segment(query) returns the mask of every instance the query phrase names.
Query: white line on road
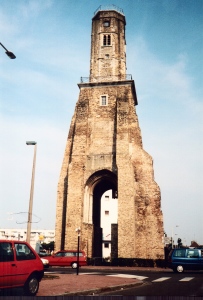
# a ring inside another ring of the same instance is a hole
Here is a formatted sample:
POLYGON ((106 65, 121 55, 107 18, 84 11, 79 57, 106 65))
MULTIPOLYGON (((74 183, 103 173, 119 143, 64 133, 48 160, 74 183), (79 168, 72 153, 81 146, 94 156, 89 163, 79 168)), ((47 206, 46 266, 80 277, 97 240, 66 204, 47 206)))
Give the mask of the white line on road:
POLYGON ((194 277, 186 277, 178 281, 182 281, 180 282, 187 281, 185 282, 190 281, 193 279, 194 279, 194 277))
POLYGON ((163 277, 159 278, 155 280, 151 281, 154 282, 161 282, 169 279, 172 277, 163 277))
POLYGON ((85 273, 79 273, 79 275, 100 275, 98 274, 103 275, 101 273, 97 272, 89 272, 85 273))
POLYGON ((140 276, 138 275, 124 274, 112 274, 110 275, 106 275, 109 276, 115 277, 130 278, 135 278, 136 279, 143 280, 149 277, 140 276))

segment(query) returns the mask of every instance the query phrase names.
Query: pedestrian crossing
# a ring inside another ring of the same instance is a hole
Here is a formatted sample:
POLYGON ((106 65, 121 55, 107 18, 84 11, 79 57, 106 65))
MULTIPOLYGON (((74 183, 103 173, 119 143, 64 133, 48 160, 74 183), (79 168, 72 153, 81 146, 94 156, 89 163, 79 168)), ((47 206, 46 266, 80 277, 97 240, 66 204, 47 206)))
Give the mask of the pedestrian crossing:
POLYGON ((113 277, 128 278, 142 280, 147 279, 148 277, 136 275, 126 274, 109 274, 111 275, 107 275, 105 276, 113 277))
POLYGON ((194 279, 194 277, 186 277, 178 281, 182 281, 180 282, 187 281, 185 282, 190 281, 193 279, 194 279))
POLYGON ((171 278, 172 277, 162 277, 157 279, 156 279, 151 282, 162 282, 171 278))
MULTIPOLYGON (((172 279, 172 277, 164 277, 164 276, 156 278, 157 279, 150 280, 150 278, 145 276, 142 276, 134 274, 126 274, 115 273, 111 274, 106 274, 102 276, 115 277, 123 278, 128 279, 126 278, 133 279, 133 278, 136 279, 143 281, 146 280, 153 282, 151 283, 158 283, 166 281, 172 279)), ((187 282, 191 281, 196 277, 179 277, 179 279, 177 279, 177 281, 182 282, 187 282)), ((88 272, 84 273, 80 272, 79 275, 102 275, 102 273, 98 272, 88 272)), ((50 274, 57 273, 59 272, 53 272, 45 271, 45 274, 50 274)))
MULTIPOLYGON (((142 281, 146 279, 149 279, 150 281, 149 277, 142 276, 138 275, 124 274, 112 274, 108 275, 105 276, 109 276, 113 277, 128 278, 134 278, 142 281)), ((169 280, 173 277, 162 277, 155 279, 150 282, 162 282, 168 280, 169 280)), ((177 280, 180 282, 188 282, 194 279, 194 277, 185 277, 177 280)))
MULTIPOLYGON (((149 277, 131 274, 122 274, 117 273, 113 274, 108 274, 103 276, 114 277, 124 278, 137 279, 143 281, 147 279, 151 280, 150 279, 149 277)), ((173 277, 162 277, 155 279, 150 282, 162 282, 168 280, 169 280, 173 277)), ((194 277, 185 277, 177 280, 180 282, 188 282, 194 279, 194 277)), ((87 273, 80 273, 80 275, 101 275, 101 273, 97 272, 91 272, 87 273)))

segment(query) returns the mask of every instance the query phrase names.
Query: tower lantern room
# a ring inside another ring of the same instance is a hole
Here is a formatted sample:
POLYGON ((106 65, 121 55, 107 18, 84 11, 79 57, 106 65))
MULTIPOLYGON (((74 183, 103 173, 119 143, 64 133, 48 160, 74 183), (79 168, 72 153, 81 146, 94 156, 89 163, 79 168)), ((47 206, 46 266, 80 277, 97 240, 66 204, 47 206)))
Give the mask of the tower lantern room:
POLYGON ((121 80, 125 80, 126 72, 126 48, 125 31, 125 27, 126 23, 124 14, 121 10, 114 6, 112 10, 105 10, 100 8, 96 11, 92 20, 91 47, 90 79, 92 82, 99 81, 104 81, 121 80))

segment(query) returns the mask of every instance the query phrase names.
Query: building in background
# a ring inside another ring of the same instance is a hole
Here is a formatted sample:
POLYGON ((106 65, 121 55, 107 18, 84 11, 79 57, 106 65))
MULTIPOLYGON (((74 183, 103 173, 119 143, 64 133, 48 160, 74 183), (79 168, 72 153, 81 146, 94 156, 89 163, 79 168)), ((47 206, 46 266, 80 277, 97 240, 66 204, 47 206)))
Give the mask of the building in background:
MULTIPOLYGON (((49 243, 55 241, 55 230, 36 229, 37 230, 33 229, 31 231, 30 245, 35 249, 36 244, 37 242, 44 243, 49 243)), ((4 229, 0 229, 0 239, 11 240, 27 241, 26 240, 27 229, 6 229, 2 228, 4 229)))
POLYGON ((104 258, 111 257, 111 224, 117 224, 118 220, 117 221, 118 215, 118 199, 116 198, 112 198, 112 190, 108 190, 108 191, 104 193, 101 199, 101 218, 102 238, 102 257, 104 258))

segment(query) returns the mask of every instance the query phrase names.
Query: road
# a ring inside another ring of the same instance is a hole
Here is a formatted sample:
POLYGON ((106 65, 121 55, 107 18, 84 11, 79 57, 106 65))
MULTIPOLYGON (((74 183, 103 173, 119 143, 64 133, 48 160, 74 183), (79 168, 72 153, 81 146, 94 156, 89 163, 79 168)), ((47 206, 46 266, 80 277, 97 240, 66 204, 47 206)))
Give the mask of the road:
MULTIPOLYGON (((183 273, 179 274, 173 272, 169 270, 154 271, 144 270, 133 270, 129 268, 126 270, 110 269, 112 270, 98 268, 98 270, 94 268, 94 269, 82 267, 80 270, 80 274, 85 273, 92 273, 105 276, 119 276, 124 277, 132 276, 143 281, 142 285, 133 288, 111 292, 106 293, 100 295, 106 295, 145 296, 203 296, 203 271, 187 271, 183 273)), ((55 268, 49 268, 48 272, 69 273, 67 274, 77 272, 70 268, 55 268)))

